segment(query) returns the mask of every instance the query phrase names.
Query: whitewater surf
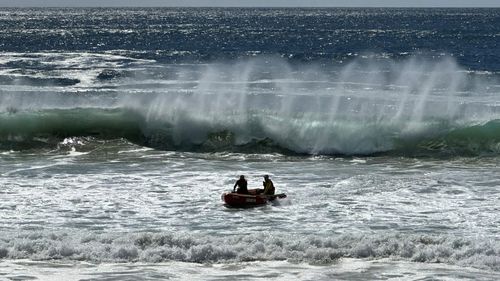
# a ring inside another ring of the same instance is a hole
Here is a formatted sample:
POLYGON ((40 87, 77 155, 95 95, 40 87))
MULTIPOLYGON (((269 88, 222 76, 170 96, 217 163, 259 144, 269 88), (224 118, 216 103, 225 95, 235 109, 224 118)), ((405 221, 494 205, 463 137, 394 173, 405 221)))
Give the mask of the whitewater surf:
POLYGON ((15 280, 238 280, 420 280, 424 279, 471 280, 500 280, 500 245, 498 229, 500 142, 500 87, 498 43, 500 11, 496 9, 218 9, 203 8, 123 9, 0 9, 0 241, 0 278, 15 280), (251 188, 262 184, 262 175, 270 174, 278 192, 287 193, 287 199, 249 209, 224 208, 220 197, 243 173, 251 188))

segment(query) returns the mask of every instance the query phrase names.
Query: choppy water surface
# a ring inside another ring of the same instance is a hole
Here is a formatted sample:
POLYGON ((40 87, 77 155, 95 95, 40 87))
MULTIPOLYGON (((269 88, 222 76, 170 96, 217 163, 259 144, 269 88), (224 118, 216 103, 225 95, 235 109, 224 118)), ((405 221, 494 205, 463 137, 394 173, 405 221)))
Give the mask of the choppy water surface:
MULTIPOLYGON (((207 273, 216 279, 218 266, 224 264, 236 266, 236 271, 227 273, 232 279, 247 271, 252 279, 261 276, 260 266, 276 278, 291 276, 308 279, 293 268, 305 267, 303 272, 325 280, 338 274, 330 271, 350 263, 370 270, 355 269, 342 278, 380 276, 386 271, 371 263, 380 259, 380 266, 389 267, 394 261, 405 262, 397 265, 416 273, 420 271, 413 263, 442 263, 457 266, 441 273, 443 267, 428 265, 426 277, 438 274, 454 279, 475 275, 473 268, 480 269, 482 278, 494 278, 498 269, 498 180, 496 174, 497 158, 485 159, 428 160, 414 159, 293 157, 274 155, 168 153, 131 147, 117 151, 96 150, 86 153, 4 154, 2 158, 2 237, 0 246, 5 259, 51 260, 72 261, 63 271, 53 270, 54 275, 82 270, 83 275, 102 269, 104 265, 95 268, 95 263, 134 262, 128 270, 126 265, 116 265, 141 277, 143 267, 134 263, 180 262, 218 264, 207 273), (262 174, 271 173, 279 191, 288 193, 288 198, 272 205, 251 209, 228 209, 222 206, 220 193, 230 189, 237 175, 246 173, 251 186, 259 186, 262 174), (280 264, 274 273, 272 262, 289 261, 289 265, 280 264), (90 268, 70 265, 78 261, 89 263, 90 268), (245 263, 255 261, 264 263, 256 266, 245 263)), ((195 266, 183 265, 200 277, 206 270, 195 266)), ((162 265, 150 265, 152 273, 166 274, 162 265)), ((20 262, 17 266, 26 270, 39 265, 20 262)), ((185 273, 174 269, 172 275, 181 278, 185 273)), ((399 273, 408 278, 418 277, 399 273)))
POLYGON ((0 278, 11 280, 162 280, 167 279, 212 280, 334 280, 415 280, 428 279, 461 280, 500 280, 499 210, 500 90, 498 59, 499 9, 169 9, 1 9, 0 16, 0 123, 0 278), (231 189, 239 174, 245 174, 251 187, 260 187, 264 173, 271 175, 279 192, 286 192, 287 198, 266 206, 249 209, 225 209, 220 194, 231 189))

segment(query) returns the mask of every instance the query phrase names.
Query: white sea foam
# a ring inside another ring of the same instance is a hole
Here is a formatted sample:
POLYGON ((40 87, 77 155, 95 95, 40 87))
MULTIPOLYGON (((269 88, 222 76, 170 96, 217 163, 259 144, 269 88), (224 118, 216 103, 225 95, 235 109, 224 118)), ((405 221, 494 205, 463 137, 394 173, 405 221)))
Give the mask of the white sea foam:
POLYGON ((320 281, 337 280, 361 281, 377 278, 387 280, 420 280, 433 279, 437 275, 443 280, 497 280, 500 275, 494 272, 454 266, 446 264, 428 264, 405 262, 395 262, 390 259, 375 260, 343 259, 338 262, 327 266, 321 266, 302 263, 291 263, 284 261, 243 262, 223 264, 202 264, 181 262, 147 263, 101 263, 97 264, 82 262, 44 261, 21 260, 3 262, 1 267, 5 277, 10 279, 31 278, 44 281, 62 280, 67 281, 85 280, 95 278, 124 280, 122 279, 140 280, 146 278, 150 280, 216 280, 227 281, 243 279, 248 280, 270 280, 277 281, 300 280, 316 280, 320 281))
POLYGON ((253 261, 276 261, 303 262, 313 264, 330 264, 344 258, 372 258, 377 259, 388 258, 426 263, 444 263, 496 271, 500 271, 500 244, 496 241, 486 241, 439 236, 386 234, 382 235, 361 235, 351 234, 322 238, 313 236, 299 237, 283 234, 276 236, 271 233, 256 235, 221 237, 174 232, 122 234, 84 234, 57 232, 31 232, 3 237, 0 241, 0 253, 3 258, 13 259, 85 261, 92 262, 145 262, 152 263, 172 261, 203 263, 219 263, 253 261))
MULTIPOLYGON (((457 183, 461 178, 456 174, 444 176, 426 174, 410 168, 401 169, 402 176, 382 177, 388 170, 365 172, 368 163, 359 163, 354 170, 350 161, 342 161, 344 166, 328 168, 331 160, 309 160, 300 163, 281 160, 274 162, 263 159, 245 160, 197 159, 194 154, 187 158, 170 153, 140 161, 141 152, 136 160, 107 158, 106 167, 119 170, 96 173, 87 161, 101 157, 97 155, 82 159, 80 164, 51 158, 57 166, 37 167, 37 170, 8 168, 13 172, 4 173, 4 206, 14 206, 13 210, 3 210, 3 227, 17 224, 19 211, 34 229, 17 232, 3 232, 0 244, 3 255, 7 258, 82 260, 103 262, 130 261, 157 262, 165 261, 208 262, 220 263, 253 260, 285 260, 310 263, 329 263, 345 257, 381 259, 385 257, 416 262, 438 262, 498 270, 499 245, 497 240, 483 236, 492 228, 490 213, 476 214, 475 209, 487 210, 487 206, 496 200, 492 198, 479 200, 478 190, 463 188, 473 184, 457 183), (229 174, 245 173, 252 184, 261 179, 262 173, 270 173, 280 191, 289 192, 291 203, 264 209, 227 211, 222 207, 218 197, 223 188, 233 186, 229 174), (381 227, 381 223, 387 228, 383 232, 370 234, 373 230, 360 234, 360 227, 381 227), (413 228, 425 232, 431 232, 440 222, 437 233, 422 234, 398 233, 413 228), (65 231, 39 231, 35 228, 45 226, 72 228, 65 231), (159 226, 163 228, 153 232, 139 232, 136 228, 153 228, 159 226), (15 184, 7 179, 18 176, 25 178, 27 174, 31 180, 16 179, 15 184), (469 207, 458 210, 461 200, 467 200, 469 207), (195 193, 185 193, 185 187, 198 187, 195 193), (435 191, 423 191, 424 186, 439 186, 435 191), (476 237, 471 233, 461 237, 467 229, 482 236, 476 237), (424 179, 430 176, 438 178, 440 182, 424 179), (127 166, 122 163, 138 163, 142 166, 127 166), (345 177, 355 171, 361 175, 352 177, 345 177), (409 203, 410 198, 419 198, 418 202, 409 203), (345 234, 335 233, 340 229, 348 230, 345 234), (125 234, 119 230, 123 227, 129 229, 125 234), (100 233, 101 227, 108 228, 105 233, 100 233), (406 173, 421 175, 418 179, 406 173), (112 189, 113 197, 105 196, 112 189), (472 218, 479 225, 470 225, 472 218), (235 227, 243 222, 246 228, 235 227), (73 169, 77 169, 80 174, 74 175, 73 169), (186 227, 194 231, 178 230, 186 227), (300 181, 284 180, 291 177, 300 181), (340 178, 328 176, 331 172, 340 178), (50 218, 50 222, 44 222, 44 218, 50 218), (386 233, 393 228, 394 234, 386 233), (296 165, 301 167, 298 175, 296 165), (121 174, 123 168, 129 172, 121 174)), ((468 180, 489 178, 480 168, 477 175, 468 170, 468 180)), ((494 192, 486 188, 482 193, 494 192)), ((481 185, 492 185, 483 180, 481 185)))

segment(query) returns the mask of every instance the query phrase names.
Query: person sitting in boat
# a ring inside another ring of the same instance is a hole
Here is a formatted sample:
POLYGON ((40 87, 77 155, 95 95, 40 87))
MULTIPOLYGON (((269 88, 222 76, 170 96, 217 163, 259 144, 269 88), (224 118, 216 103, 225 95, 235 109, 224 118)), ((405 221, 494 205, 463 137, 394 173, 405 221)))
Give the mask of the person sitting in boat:
POLYGON ((264 189, 262 193, 262 194, 267 195, 274 195, 275 193, 275 188, 273 183, 269 177, 268 175, 264 175, 264 181, 263 183, 264 189))
POLYGON ((247 187, 247 182, 244 176, 245 175, 241 175, 239 179, 240 180, 237 180, 233 188, 233 192, 235 192, 236 187, 238 186, 238 188, 236 191, 236 193, 243 194, 247 194, 249 193, 247 187))

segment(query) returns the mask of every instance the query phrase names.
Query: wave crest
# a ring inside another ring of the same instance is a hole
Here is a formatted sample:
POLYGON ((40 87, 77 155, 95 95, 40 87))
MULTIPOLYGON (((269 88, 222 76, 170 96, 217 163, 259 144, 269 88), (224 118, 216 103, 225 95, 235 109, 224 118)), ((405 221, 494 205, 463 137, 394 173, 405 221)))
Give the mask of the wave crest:
POLYGON ((390 257, 394 259, 431 263, 445 263, 500 271, 500 247, 497 242, 439 236, 411 235, 343 235, 331 238, 307 237, 277 237, 270 234, 223 237, 189 235, 185 233, 154 233, 146 232, 122 235, 116 234, 89 234, 77 237, 76 234, 37 232, 4 237, 0 242, 0 252, 4 258, 15 259, 50 260, 81 260, 93 262, 132 262, 136 261, 149 262, 179 261, 184 262, 207 263, 286 260, 292 262, 303 262, 317 264, 328 264, 342 258, 371 258, 378 259, 390 257))
POLYGON ((265 113, 255 113, 243 122, 235 121, 238 116, 228 119, 235 122, 211 123, 187 117, 176 124, 160 120, 149 120, 141 114, 127 109, 71 109, 69 110, 48 110, 33 112, 24 112, 12 111, 0 114, 0 149, 27 149, 59 146, 64 139, 70 137, 91 137, 97 139, 125 139, 133 143, 158 149, 203 152, 222 152, 269 153, 323 155, 378 155, 383 154, 417 156, 461 156, 491 154, 498 154, 500 150, 500 120, 493 120, 483 124, 465 126, 437 120, 409 125, 405 123, 365 123, 345 121, 321 122, 304 118, 281 118, 265 113))
MULTIPOLYGON (((119 80, 120 70, 102 72, 104 80, 113 80, 112 87, 102 93, 90 92, 84 94, 20 92, 0 95, 0 149, 22 149, 34 147, 55 146, 65 137, 95 137, 101 139, 126 139, 137 144, 160 149, 210 152, 219 151, 259 153, 278 152, 286 154, 366 155, 389 154, 416 156, 423 155, 468 155, 499 154, 498 121, 500 117, 500 108, 495 101, 495 92, 498 88, 494 76, 480 77, 462 70, 452 58, 433 61, 414 59, 384 62, 356 60, 344 66, 292 65, 282 59, 264 56, 249 60, 201 65, 158 67, 119 80)), ((88 82, 99 87, 102 79, 88 82)))

